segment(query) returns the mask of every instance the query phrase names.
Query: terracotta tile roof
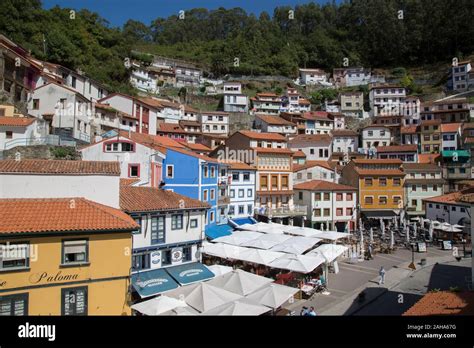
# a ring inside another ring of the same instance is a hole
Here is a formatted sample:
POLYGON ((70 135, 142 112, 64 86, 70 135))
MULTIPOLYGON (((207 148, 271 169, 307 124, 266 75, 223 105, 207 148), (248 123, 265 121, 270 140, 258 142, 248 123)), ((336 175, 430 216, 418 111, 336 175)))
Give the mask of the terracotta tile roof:
POLYGON ((401 131, 402 134, 417 134, 415 133, 419 132, 419 127, 417 125, 413 125, 411 126, 407 126, 401 127, 400 131, 401 131))
POLYGON ((275 133, 262 133, 251 131, 245 131, 241 130, 237 132, 251 139, 262 140, 286 141, 286 138, 282 135, 275 133))
POLYGON ((295 126, 295 124, 287 120, 277 116, 269 115, 256 115, 256 117, 260 119, 264 122, 271 125, 288 125, 295 126))
POLYGON ((474 187, 470 187, 459 191, 450 193, 442 195, 423 199, 424 201, 438 203, 448 203, 455 204, 461 202, 460 198, 464 195, 470 194, 474 193, 474 187))
POLYGON ((452 123, 448 124, 441 124, 441 132, 444 133, 449 133, 447 132, 453 133, 458 132, 462 124, 463 123, 452 123))
POLYGON ((256 96, 259 97, 280 97, 277 94, 273 93, 257 93, 256 96))
POLYGON ((392 84, 384 84, 380 85, 374 85, 369 88, 369 90, 376 89, 394 88, 405 89, 405 88, 400 85, 392 84))
POLYGON ((181 133, 179 134, 187 133, 179 124, 171 123, 160 123, 158 124, 157 125, 157 132, 172 133, 181 133))
POLYGON ((289 141, 289 144, 294 145, 304 143, 322 143, 328 145, 330 144, 332 139, 331 135, 327 134, 300 134, 293 138, 289 141))
POLYGON ((138 225, 126 214, 119 210, 82 198, 53 198, 51 199, 0 199, 0 234, 33 233, 60 232, 68 233, 72 235, 76 232, 121 231, 131 231, 137 229, 138 225))
POLYGON ((0 116, 0 126, 24 127, 28 126, 35 122, 37 118, 27 117, 14 117, 0 116))
POLYGON ((208 115, 225 116, 229 116, 229 113, 220 111, 201 111, 201 115, 208 115))
POLYGON ((140 179, 134 178, 121 178, 120 181, 120 186, 131 186, 136 183, 140 182, 140 179))
POLYGON ((372 124, 367 126, 362 128, 362 129, 377 128, 384 128, 386 130, 390 131, 390 128, 388 126, 379 124, 372 124))
POLYGON ((195 143, 191 143, 183 142, 183 145, 190 149, 191 150, 195 151, 208 152, 212 151, 212 149, 207 146, 203 144, 195 143))
POLYGON ((397 164, 401 165, 403 162, 399 159, 362 159, 358 158, 353 160, 356 165, 363 164, 397 164))
POLYGON ((440 154, 418 154, 418 163, 426 164, 429 163, 435 163, 438 159, 438 162, 440 158, 440 154))
POLYGON ((239 161, 225 160, 220 160, 219 158, 219 163, 228 165, 229 167, 229 168, 237 170, 256 170, 256 168, 255 167, 245 163, 239 161))
POLYGON ((293 155, 293 151, 287 148, 267 148, 255 147, 251 149, 253 149, 258 153, 271 153, 284 154, 293 155))
POLYGON ((138 97, 137 99, 142 102, 148 105, 158 109, 162 109, 163 107, 163 106, 160 101, 150 97, 138 97))
POLYGON ((312 160, 307 160, 305 164, 299 165, 301 164, 294 164, 293 167, 293 172, 295 172, 317 166, 330 170, 334 170, 334 168, 335 164, 331 162, 326 161, 312 160))
POLYGON ((188 105, 185 105, 184 108, 185 112, 194 113, 199 113, 199 110, 195 109, 188 105))
POLYGON ((474 122, 470 122, 468 123, 464 123, 462 127, 464 129, 462 130, 469 129, 474 129, 474 122))
POLYGON ((406 178, 404 184, 405 182, 405 186, 415 184, 437 184, 441 185, 446 183, 447 182, 443 179, 434 179, 430 178, 422 179, 414 179, 406 178))
POLYGON ((329 117, 331 115, 327 112, 323 111, 309 111, 311 112, 306 112, 302 113, 301 117, 307 120, 318 120, 329 121, 333 121, 333 119, 329 117))
POLYGON ((417 145, 411 144, 407 144, 405 145, 395 145, 387 146, 377 147, 377 153, 397 152, 417 152, 417 145))
POLYGON ((441 172, 442 168, 439 166, 433 163, 403 163, 403 168, 405 172, 441 172))
POLYGON ((184 146, 178 142, 170 138, 162 136, 157 136, 148 134, 133 132, 129 133, 125 131, 120 131, 120 135, 133 141, 138 143, 161 151, 161 150, 165 151, 166 148, 184 148, 184 146))
POLYGON ((103 175, 120 176, 120 166, 119 162, 105 161, 96 161, 54 160, 32 159, 25 159, 20 161, 14 160, 0 160, 0 173, 15 174, 47 174, 70 175, 103 175))
POLYGON ((439 125, 441 124, 441 120, 440 119, 437 119, 433 120, 429 120, 421 121, 421 125, 424 126, 435 125, 439 125))
POLYGON ((474 292, 461 292, 457 293, 455 292, 441 291, 439 292, 433 292, 425 294, 422 299, 417 302, 408 310, 402 316, 417 316, 440 315, 474 315, 474 292))
POLYGON ((120 191, 120 206, 122 210, 129 213, 134 212, 160 211, 167 210, 198 209, 205 209, 210 208, 210 205, 204 202, 181 195, 171 191, 150 187, 143 187, 121 186, 120 191))
POLYGON ((201 123, 197 121, 186 120, 182 120, 178 123, 182 126, 191 126, 200 128, 201 127, 201 123))
POLYGON ((299 71, 304 72, 313 72, 321 74, 326 74, 326 72, 324 70, 316 68, 313 69, 309 68, 299 68, 299 71))
POLYGON ((357 191, 357 188, 349 186, 321 180, 315 180, 306 182, 294 185, 294 190, 301 190, 322 191, 357 191))
POLYGON ((306 154, 302 151, 298 150, 299 151, 294 152, 293 157, 296 158, 306 158, 306 154))
POLYGON ((302 98, 301 97, 298 101, 298 104, 301 105, 309 105, 311 104, 309 100, 302 98))
POLYGON ((358 133, 352 130, 346 129, 335 129, 331 131, 331 134, 334 136, 357 136, 358 134, 358 133))

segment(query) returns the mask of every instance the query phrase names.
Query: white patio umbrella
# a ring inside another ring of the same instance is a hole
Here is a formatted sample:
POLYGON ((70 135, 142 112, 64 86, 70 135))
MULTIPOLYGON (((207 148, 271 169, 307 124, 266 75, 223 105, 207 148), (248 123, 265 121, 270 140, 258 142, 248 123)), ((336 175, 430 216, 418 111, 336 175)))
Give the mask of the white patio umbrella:
POLYGON ((385 224, 383 219, 381 217, 380 219, 380 225, 381 233, 382 237, 385 236, 385 224))
POLYGON ((267 287, 265 287, 247 296, 247 299, 251 300, 265 306, 275 309, 277 309, 291 298, 300 290, 295 288, 294 288, 277 284, 271 284, 267 287))
POLYGON ((287 226, 289 227, 285 231, 286 234, 308 237, 316 236, 316 235, 321 233, 324 231, 307 227, 295 226, 287 226))
POLYGON ((149 316, 153 316, 162 314, 168 311, 170 311, 179 307, 188 307, 184 301, 174 298, 163 295, 153 298, 149 300, 138 303, 131 306, 131 308, 145 315, 149 316))
POLYGON ((390 245, 392 249, 394 246, 394 233, 392 229, 391 231, 391 240, 390 245))
POLYGON ((325 262, 325 259, 320 255, 315 254, 307 255, 294 255, 288 254, 273 261, 269 264, 270 267, 288 270, 293 271, 304 274, 309 273, 325 262))
POLYGON ((163 313, 160 315, 167 316, 182 316, 197 315, 200 313, 199 312, 192 308, 188 306, 186 307, 179 307, 169 311, 163 313))
POLYGON ((239 255, 237 259, 252 263, 264 265, 268 265, 274 260, 285 255, 283 252, 278 252, 270 250, 266 250, 250 248, 243 248, 239 255))
POLYGON ((405 228, 406 238, 407 242, 411 241, 410 240, 410 232, 409 228, 405 228))
POLYGON ((281 243, 274 246, 269 250, 293 254, 301 254, 308 250, 321 241, 319 238, 309 237, 294 236, 281 243))
POLYGON ((227 244, 236 245, 238 246, 252 240, 257 238, 263 235, 262 233, 251 231, 236 231, 229 235, 213 239, 214 244, 215 243, 223 243, 227 244))
POLYGON ((246 299, 242 299, 224 304, 220 306, 205 312, 201 313, 201 315, 214 315, 237 316, 258 316, 271 311, 271 308, 253 302, 246 299))
POLYGON ((338 244, 322 244, 322 245, 313 250, 306 254, 306 255, 310 256, 314 254, 318 254, 322 256, 325 260, 327 264, 328 263, 332 262, 338 257, 348 250, 348 247, 338 244))
POLYGON ((414 237, 416 240, 417 236, 417 224, 415 223, 413 225, 414 233, 414 237))
POLYGON ((201 253, 213 256, 229 259, 236 259, 239 255, 243 248, 233 245, 221 243, 214 243, 204 242, 201 249, 201 253))
POLYGON ((455 224, 454 223, 453 227, 462 229, 463 228, 465 227, 463 225, 455 224))
POLYGON ((396 228, 398 228, 398 221, 396 217, 393 218, 393 219, 395 227, 396 228))
POLYGON ((233 268, 229 266, 227 266, 215 264, 215 265, 206 266, 211 272, 215 274, 216 277, 226 274, 233 271, 233 268))
POLYGON ((444 225, 441 229, 446 232, 462 232, 462 229, 456 228, 454 226, 450 225, 449 227, 445 226, 444 225))
POLYGON ((257 238, 241 244, 241 246, 246 247, 251 247, 255 248, 264 249, 266 250, 272 248, 272 247, 285 241, 290 238, 291 238, 291 236, 284 234, 263 234, 257 238))
POLYGON ((374 241, 373 234, 373 228, 371 227, 369 231, 370 231, 370 242, 372 243, 374 241))
POLYGON ((361 231, 364 230, 364 226, 362 222, 362 220, 360 217, 359 222, 359 228, 361 231))
POLYGON ((260 276, 256 275, 252 273, 237 269, 230 273, 215 278, 207 282, 209 284, 240 295, 245 296, 259 289, 268 284, 273 282, 273 279, 260 276))
POLYGON ((242 298, 242 296, 215 286, 211 285, 206 282, 202 282, 172 290, 166 294, 176 298, 184 299, 185 303, 200 312, 207 311, 226 303, 237 300, 242 298))
POLYGON ((433 221, 430 221, 429 228, 429 236, 431 242, 433 239, 434 223, 433 221))
POLYGON ((410 219, 412 220, 410 221, 420 222, 421 218, 420 220, 420 217, 415 217, 410 219))
POLYGON ((360 243, 362 249, 364 242, 364 240, 363 231, 361 228, 360 233, 360 243))

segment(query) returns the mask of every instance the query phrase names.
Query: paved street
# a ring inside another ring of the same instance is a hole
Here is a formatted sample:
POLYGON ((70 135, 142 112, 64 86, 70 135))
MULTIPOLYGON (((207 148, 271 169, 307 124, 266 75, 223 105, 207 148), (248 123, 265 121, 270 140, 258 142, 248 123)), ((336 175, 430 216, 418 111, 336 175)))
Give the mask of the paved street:
POLYGON ((414 272, 407 268, 412 258, 411 250, 401 249, 392 254, 376 254, 373 260, 352 264, 345 262, 339 262, 340 273, 336 274, 330 273, 328 284, 329 295, 318 294, 310 301, 299 301, 290 307, 298 314, 302 306, 314 306, 318 314, 323 315, 399 315, 419 299, 423 293, 430 289, 446 289, 453 286, 465 287, 465 277, 469 275, 470 259, 465 259, 458 263, 452 256, 452 251, 444 251, 437 248, 428 248, 428 253, 415 253, 415 262, 418 270, 414 272), (379 267, 383 265, 386 271, 386 287, 377 285, 379 267), (365 289, 366 299, 363 304, 359 304, 356 299, 358 294, 365 289), (419 264, 421 258, 427 258, 427 264, 422 270, 419 264), (402 299, 398 296, 403 293, 402 299), (441 263, 436 265, 436 261, 441 263))

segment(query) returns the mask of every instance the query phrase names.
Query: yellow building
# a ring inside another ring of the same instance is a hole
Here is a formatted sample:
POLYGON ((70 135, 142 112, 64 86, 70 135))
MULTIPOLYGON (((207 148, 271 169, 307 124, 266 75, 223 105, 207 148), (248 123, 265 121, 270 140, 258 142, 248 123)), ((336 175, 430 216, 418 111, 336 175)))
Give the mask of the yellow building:
POLYGON ((342 183, 353 186, 358 188, 359 205, 360 211, 366 218, 386 218, 390 219, 399 215, 404 206, 404 173, 402 169, 402 161, 398 159, 355 159, 342 169, 342 183))
POLYGON ((0 199, 0 315, 130 315, 128 300, 132 245, 131 232, 139 228, 133 219, 119 210, 81 198, 53 198, 51 199, 0 199))

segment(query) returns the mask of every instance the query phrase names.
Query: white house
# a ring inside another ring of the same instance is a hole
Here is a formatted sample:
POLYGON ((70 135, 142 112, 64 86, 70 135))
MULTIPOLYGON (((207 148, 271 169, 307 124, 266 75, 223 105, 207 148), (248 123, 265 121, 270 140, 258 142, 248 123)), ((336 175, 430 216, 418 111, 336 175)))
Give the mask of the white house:
POLYGON ((292 88, 288 87, 286 91, 284 96, 282 97, 282 101, 281 112, 297 113, 310 111, 311 107, 311 103, 306 99, 302 97, 296 88, 292 88))
POLYGON ((91 121, 91 134, 97 141, 97 137, 99 137, 103 134, 111 130, 118 130, 131 131, 135 132, 138 128, 138 124, 139 120, 131 115, 115 109, 109 105, 105 104, 95 103, 93 105, 93 117, 91 121))
POLYGON ((120 166, 118 162, 83 161, 22 159, 18 161, 14 160, 0 160, 0 198, 59 198, 71 197, 70 208, 74 208, 74 198, 81 197, 119 209, 120 166))
POLYGON ((340 112, 346 115, 359 118, 364 118, 364 99, 363 92, 342 92, 339 94, 340 112))
POLYGON ((304 85, 314 85, 323 83, 323 84, 328 82, 328 77, 326 72, 320 69, 306 69, 300 68, 299 70, 300 82, 304 85))
POLYGON ((113 93, 100 100, 99 103, 109 105, 115 109, 132 116, 139 122, 135 127, 135 132, 156 135, 156 124, 162 108, 161 104, 153 98, 137 98, 119 93, 113 93))
POLYGON ((157 81, 154 75, 149 73, 147 67, 141 65, 135 62, 132 62, 131 66, 130 81, 133 86, 141 91, 149 93, 153 93, 153 94, 158 92, 157 81))
POLYGON ((79 149, 84 160, 95 161, 115 161, 119 163, 120 167, 120 178, 126 178, 137 179, 140 183, 140 185, 157 187, 160 183, 162 178, 162 165, 165 154, 165 148, 158 146, 157 141, 175 142, 164 137, 155 137, 151 140, 148 135, 132 132, 128 133, 123 131, 117 136, 111 137, 79 149))
POLYGON ((293 138, 289 141, 288 146, 291 150, 296 151, 302 151, 306 156, 306 160, 318 160, 327 161, 331 157, 332 151, 332 145, 331 147, 332 140, 331 136, 326 134, 301 134, 293 138))
POLYGON ((73 138, 86 142, 91 142, 91 121, 93 113, 91 102, 85 97, 72 88, 52 82, 50 82, 35 89, 31 95, 28 105, 28 113, 36 117, 40 117, 47 121, 54 130, 65 131, 73 138))
POLYGON ((132 235, 132 285, 141 297, 156 295, 164 291, 182 284, 197 276, 201 281, 207 278, 199 278, 204 271, 210 276, 206 279, 215 276, 199 263, 201 259, 198 251, 204 239, 204 229, 208 204, 170 191, 149 187, 137 187, 123 185, 120 190, 120 208, 132 217, 140 225, 140 229, 132 235), (169 276, 175 271, 178 279, 169 276))
POLYGON ((425 205, 426 217, 428 219, 440 222, 447 222, 450 224, 458 224, 465 227, 465 231, 470 231, 471 220, 470 211, 470 203, 463 202, 460 198, 464 195, 473 193, 473 188, 471 187, 463 190, 425 199, 423 201, 425 205))
POLYGON ((464 61, 452 66, 451 70, 452 86, 454 91, 461 92, 468 90, 471 85, 474 84, 474 80, 470 80, 470 73, 472 69, 471 61, 464 61))
POLYGON ((242 84, 238 82, 226 82, 223 84, 224 112, 240 112, 244 113, 248 112, 248 97, 242 93, 242 84))
POLYGON ((228 195, 229 199, 228 210, 228 217, 231 218, 253 216, 255 206, 256 192, 256 168, 243 162, 233 161, 226 161, 222 167, 221 165, 220 181, 227 181, 228 185, 228 195))
POLYGON ((283 135, 297 135, 297 129, 296 124, 285 119, 277 116, 271 115, 256 115, 255 120, 255 127, 265 133, 279 133, 283 135))
POLYGON ((273 93, 257 93, 255 97, 251 98, 252 103, 253 107, 252 111, 257 114, 259 113, 266 114, 271 114, 278 115, 282 107, 282 102, 281 97, 273 93))
POLYGON ((369 94, 369 98, 371 110, 371 114, 374 116, 391 116, 400 115, 400 110, 405 106, 406 90, 404 87, 396 85, 375 85, 370 88, 369 94))
POLYGON ((220 135, 227 136, 229 133, 229 114, 225 112, 211 111, 202 111, 199 117, 199 120, 201 124, 202 129, 201 130, 203 134, 216 135, 220 135))
POLYGON ((14 116, 10 117, 6 116, 0 116, 0 150, 7 150, 17 146, 25 146, 35 144, 37 140, 40 140, 47 135, 47 129, 42 119, 30 117, 20 117, 14 116))
POLYGON ((346 153, 356 152, 359 147, 359 141, 357 132, 347 129, 336 129, 331 131, 332 139, 332 152, 339 152, 346 153))
POLYGON ((357 198, 357 188, 321 180, 315 180, 294 185, 295 197, 295 203, 308 206, 308 213, 307 215, 308 225, 317 229, 328 230, 336 230, 342 232, 346 232, 355 230, 357 198))
POLYGON ((304 161, 304 163, 298 164, 293 164, 293 180, 294 184, 315 180, 321 180, 338 183, 339 182, 340 174, 335 170, 335 166, 331 162, 325 161, 304 161))
POLYGON ((303 118, 305 122, 305 134, 329 134, 332 129, 334 129, 334 117, 327 112, 323 111, 314 111, 310 112, 305 112, 301 114, 301 118, 303 118))
POLYGON ((370 69, 358 68, 349 68, 345 70, 344 78, 345 76, 345 83, 346 87, 349 87, 362 85, 366 85, 370 82, 371 78, 371 73, 370 69))
POLYGON ((462 123, 450 123, 448 124, 441 124, 442 146, 442 151, 451 150, 457 150, 460 142, 461 129, 462 123))
POLYGON ((403 126, 417 125, 420 123, 421 107, 421 103, 419 97, 410 96, 405 98, 405 102, 401 106, 400 113, 403 117, 403 126))
POLYGON ((362 148, 367 149, 376 148, 380 146, 387 146, 391 144, 391 132, 389 128, 384 126, 376 125, 371 125, 362 129, 362 148))

